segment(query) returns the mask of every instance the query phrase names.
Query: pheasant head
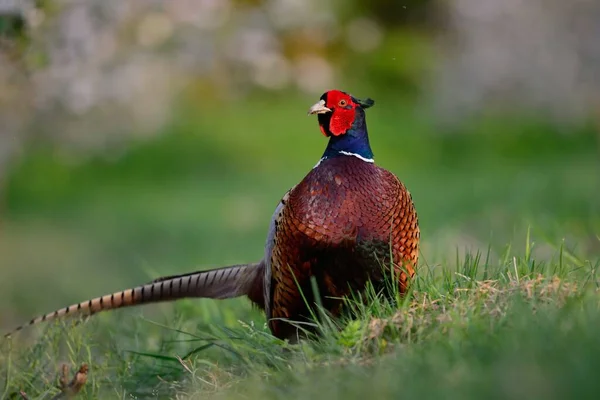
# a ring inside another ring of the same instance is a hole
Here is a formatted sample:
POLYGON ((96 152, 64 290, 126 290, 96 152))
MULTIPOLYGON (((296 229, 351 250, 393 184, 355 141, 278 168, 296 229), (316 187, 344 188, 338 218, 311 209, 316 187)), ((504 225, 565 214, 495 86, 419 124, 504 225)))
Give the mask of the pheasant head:
POLYGON ((340 90, 330 90, 322 95, 319 101, 308 110, 309 115, 317 114, 319 126, 322 134, 329 138, 329 143, 322 158, 330 158, 342 155, 354 155, 366 161, 373 162, 373 154, 369 143, 364 110, 372 106, 375 102, 369 98, 361 100, 340 90))

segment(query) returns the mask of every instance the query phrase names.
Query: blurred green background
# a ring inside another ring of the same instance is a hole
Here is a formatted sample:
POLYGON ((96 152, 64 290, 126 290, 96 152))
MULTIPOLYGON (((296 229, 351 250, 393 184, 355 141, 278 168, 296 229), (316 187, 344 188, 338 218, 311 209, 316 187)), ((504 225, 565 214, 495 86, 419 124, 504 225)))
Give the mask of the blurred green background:
MULTIPOLYGON (((491 249, 494 256, 511 243, 520 249, 530 225, 541 257, 549 256, 564 238, 568 248, 597 256, 600 251, 600 167, 597 111, 599 102, 587 93, 597 83, 584 77, 563 81, 560 61, 551 66, 533 61, 552 55, 566 57, 585 71, 599 71, 590 55, 596 48, 571 55, 569 45, 543 35, 547 26, 517 19, 517 10, 502 15, 502 24, 489 23, 487 30, 523 30, 547 45, 542 54, 527 51, 527 42, 492 34, 478 36, 478 26, 496 14, 460 14, 461 8, 478 2, 374 1, 367 4, 356 1, 146 1, 62 2, 49 0, 0 10, 0 180, 1 184, 0 261, 0 327, 5 330, 33 316, 78 301, 138 284, 158 276, 260 259, 270 215, 281 196, 316 164, 327 144, 314 119, 306 116, 307 109, 325 91, 336 87, 360 97, 373 97, 377 105, 368 111, 367 120, 376 162, 399 176, 413 194, 422 228, 422 263, 437 269, 461 252, 491 249)), ((213 311, 229 324, 237 324, 239 307, 251 308, 243 299, 217 303, 213 311)), ((554 30, 571 28, 556 20, 554 30)), ((548 13, 561 11, 548 5, 548 13)))

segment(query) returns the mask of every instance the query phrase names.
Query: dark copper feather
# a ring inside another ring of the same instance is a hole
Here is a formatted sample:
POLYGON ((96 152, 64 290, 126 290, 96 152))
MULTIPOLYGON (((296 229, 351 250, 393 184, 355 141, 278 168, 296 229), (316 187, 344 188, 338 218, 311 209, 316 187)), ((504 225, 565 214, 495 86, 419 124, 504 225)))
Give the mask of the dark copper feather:
POLYGON ((273 250, 271 256, 270 327, 276 336, 287 337, 294 334, 295 329, 281 319, 297 320, 306 315, 307 310, 299 289, 311 299, 310 277, 315 276, 324 306, 334 314, 338 313, 342 302, 330 298, 348 295, 351 290, 362 290, 368 278, 377 284, 383 277, 381 266, 391 266, 391 253, 401 294, 406 292, 408 281, 414 274, 418 258, 419 229, 417 217, 410 194, 396 176, 371 162, 350 155, 325 159, 304 178, 290 193, 285 204, 277 218, 273 250))

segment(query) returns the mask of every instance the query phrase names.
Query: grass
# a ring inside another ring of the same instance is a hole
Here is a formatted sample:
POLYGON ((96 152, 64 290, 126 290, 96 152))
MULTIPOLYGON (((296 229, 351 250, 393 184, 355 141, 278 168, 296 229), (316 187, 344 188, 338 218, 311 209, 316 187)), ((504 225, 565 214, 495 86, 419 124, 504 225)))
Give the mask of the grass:
MULTIPOLYGON (((91 366, 91 379, 85 387, 84 396, 95 398, 159 397, 200 398, 213 395, 217 398, 362 398, 369 395, 379 398, 403 397, 496 398, 562 398, 575 395, 593 396, 599 387, 594 378, 599 362, 600 348, 595 333, 600 325, 597 271, 600 261, 585 260, 560 248, 551 261, 540 264, 527 249, 524 255, 516 256, 509 250, 497 260, 482 254, 468 256, 452 268, 431 266, 420 271, 411 296, 397 307, 371 293, 367 304, 354 302, 353 315, 342 321, 325 320, 320 326, 322 337, 292 347, 273 338, 262 324, 250 324, 242 319, 233 328, 225 328, 220 323, 200 322, 191 315, 195 312, 178 305, 175 319, 169 316, 163 324, 118 312, 93 319, 77 327, 65 321, 43 329, 45 333, 29 348, 20 352, 18 359, 3 360, 9 393, 19 388, 32 395, 41 395, 52 386, 61 360, 73 365, 84 362, 91 366), (119 321, 106 325, 108 318, 119 321)), ((3 354, 13 354, 6 348, 12 343, 3 343, 3 354)))
MULTIPOLYGON (((100 314, 77 326, 70 319, 24 331, 10 341, 0 341, 0 398, 21 389, 31 398, 49 398, 55 393, 62 362, 74 369, 86 362, 91 370, 80 398, 474 398, 556 398, 592 396, 598 391, 596 375, 600 361, 597 275, 600 225, 597 137, 592 130, 566 136, 539 122, 486 120, 469 128, 479 134, 437 135, 427 120, 411 114, 409 105, 396 104, 392 107, 374 107, 368 122, 378 163, 398 174, 410 189, 419 213, 423 242, 420 267, 412 295, 395 307, 371 294, 368 306, 356 306, 351 319, 323 322, 321 338, 290 347, 269 335, 263 316, 242 298, 224 301, 190 300, 100 314)), ((45 144, 28 148, 21 163, 14 167, 7 189, 0 247, 0 326, 5 330, 34 316, 77 301, 144 282, 156 276, 260 259, 269 217, 279 197, 314 165, 324 144, 311 119, 288 126, 312 99, 265 100, 223 109, 202 109, 201 116, 185 112, 163 137, 138 145, 118 160, 94 159, 77 164, 45 144), (274 112, 264 119, 265 108, 274 112)), ((386 95, 373 95, 380 104, 386 105, 386 95)))

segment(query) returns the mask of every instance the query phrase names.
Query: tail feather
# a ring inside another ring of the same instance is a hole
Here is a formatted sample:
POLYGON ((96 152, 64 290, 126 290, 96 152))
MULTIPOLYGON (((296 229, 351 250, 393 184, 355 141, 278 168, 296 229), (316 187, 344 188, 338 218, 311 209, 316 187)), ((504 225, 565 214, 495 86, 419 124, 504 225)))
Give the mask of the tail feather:
POLYGON ((254 277, 260 274, 261 263, 236 265, 210 270, 159 278, 149 283, 92 299, 65 307, 50 313, 39 316, 9 332, 3 336, 8 337, 29 326, 61 317, 73 315, 91 315, 102 311, 151 303, 171 301, 186 298, 196 297, 222 299, 237 297, 246 295, 252 290, 251 283, 254 282, 254 277))

